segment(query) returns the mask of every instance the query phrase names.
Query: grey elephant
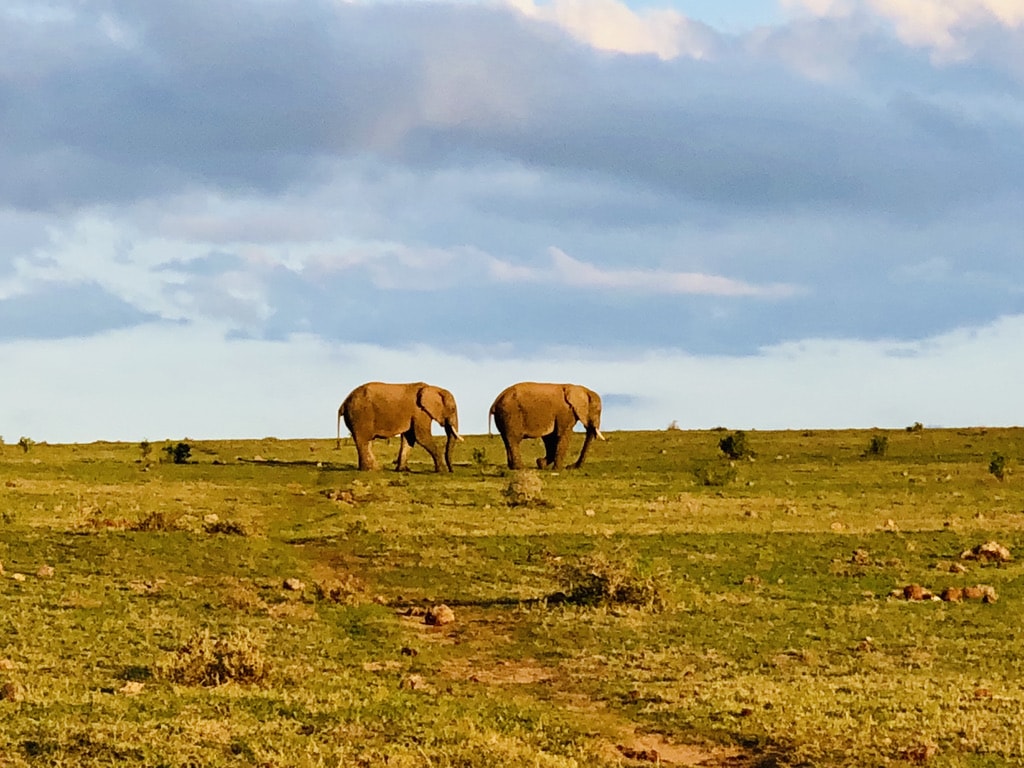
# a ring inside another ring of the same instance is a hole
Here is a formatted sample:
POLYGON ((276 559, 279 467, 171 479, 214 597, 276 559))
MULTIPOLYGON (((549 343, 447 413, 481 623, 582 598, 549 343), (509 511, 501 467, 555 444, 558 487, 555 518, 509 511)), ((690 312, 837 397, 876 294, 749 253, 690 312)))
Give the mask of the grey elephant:
POLYGON ((408 454, 418 442, 427 450, 433 460, 435 471, 442 471, 440 450, 431 433, 432 422, 437 421, 444 429, 447 437, 444 453, 444 464, 448 472, 452 471, 452 443, 463 440, 458 433, 458 417, 456 400, 449 390, 421 382, 404 384, 396 383, 370 382, 357 387, 345 398, 338 411, 338 445, 340 446, 340 426, 343 419, 356 445, 359 470, 375 470, 380 468, 370 445, 374 439, 401 436, 399 451, 395 466, 397 471, 408 471, 408 454))
POLYGON ((604 441, 600 428, 602 403, 598 393, 580 385, 530 382, 520 382, 507 388, 498 395, 489 411, 489 424, 492 417, 505 445, 509 469, 523 469, 520 444, 524 438, 541 438, 545 446, 545 457, 537 459, 537 467, 543 469, 549 467, 560 469, 564 467, 570 439, 576 422, 582 422, 586 429, 586 435, 580 455, 572 467, 577 468, 582 466, 591 443, 596 438, 604 441))

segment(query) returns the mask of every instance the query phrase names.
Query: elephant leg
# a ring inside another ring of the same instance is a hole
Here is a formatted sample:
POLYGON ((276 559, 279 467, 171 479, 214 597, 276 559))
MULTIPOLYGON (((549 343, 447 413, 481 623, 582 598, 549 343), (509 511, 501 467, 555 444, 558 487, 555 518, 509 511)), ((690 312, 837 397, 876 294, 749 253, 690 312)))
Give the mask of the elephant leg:
POLYGON ((399 450, 395 465, 396 471, 408 471, 408 456, 416 442, 415 435, 411 429, 400 435, 400 441, 399 450))
POLYGON ((545 447, 545 456, 537 459, 537 465, 539 469, 545 469, 551 466, 558 468, 557 457, 558 437, 557 432, 542 436, 542 440, 545 447))
POLYGON ((568 431, 553 434, 554 441, 553 460, 554 469, 562 470, 565 466, 565 462, 572 434, 571 427, 568 431))
POLYGON ((522 469, 523 467, 520 449, 520 441, 512 438, 503 433, 502 438, 505 445, 507 457, 507 464, 509 469, 516 470, 522 469))
POLYGON ((355 439, 358 458, 358 469, 361 471, 370 471, 380 469, 372 450, 372 439, 355 439))
POLYGON ((430 428, 431 422, 422 423, 417 421, 415 422, 411 431, 416 441, 420 443, 429 453, 434 463, 435 472, 442 472, 442 458, 440 449, 434 440, 430 428))

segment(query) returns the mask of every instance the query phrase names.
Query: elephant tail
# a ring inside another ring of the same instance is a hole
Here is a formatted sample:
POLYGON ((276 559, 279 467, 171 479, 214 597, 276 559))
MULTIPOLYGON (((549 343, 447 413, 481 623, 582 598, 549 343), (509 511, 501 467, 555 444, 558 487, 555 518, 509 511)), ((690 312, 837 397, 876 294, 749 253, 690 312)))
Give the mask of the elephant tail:
POLYGON ((336 448, 340 448, 340 425, 342 420, 344 409, 344 405, 339 408, 337 418, 337 431, 336 448))

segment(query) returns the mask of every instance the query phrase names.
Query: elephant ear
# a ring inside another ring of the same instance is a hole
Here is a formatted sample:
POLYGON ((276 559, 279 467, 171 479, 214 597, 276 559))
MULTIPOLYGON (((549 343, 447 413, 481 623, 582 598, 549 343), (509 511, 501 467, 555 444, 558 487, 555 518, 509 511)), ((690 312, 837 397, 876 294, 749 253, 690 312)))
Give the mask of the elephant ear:
POLYGON ((420 408, 427 412, 433 421, 444 424, 444 413, 445 411, 443 397, 440 391, 436 387, 424 386, 419 391, 417 397, 417 402, 420 408))
POLYGON ((582 387, 573 385, 564 387, 565 399, 569 405, 578 421, 582 422, 585 426, 588 422, 590 410, 590 401, 588 391, 582 387))

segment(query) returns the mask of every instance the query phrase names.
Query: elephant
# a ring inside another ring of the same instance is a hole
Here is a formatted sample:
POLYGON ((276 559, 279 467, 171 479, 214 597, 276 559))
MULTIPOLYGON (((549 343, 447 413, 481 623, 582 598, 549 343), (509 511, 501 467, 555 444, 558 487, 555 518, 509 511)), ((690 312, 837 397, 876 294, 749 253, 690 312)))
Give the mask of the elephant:
POLYGON ((544 457, 537 460, 538 468, 564 468, 570 438, 577 421, 582 422, 587 430, 580 456, 571 467, 578 468, 582 466, 593 438, 605 440, 600 431, 602 400, 597 393, 581 385, 531 382, 521 382, 508 387, 497 396, 489 411, 489 431, 492 417, 506 447, 508 468, 523 469, 520 444, 524 438, 542 438, 546 452, 544 457))
POLYGON ((398 456, 394 466, 397 471, 408 471, 408 456, 412 448, 419 442, 433 458, 435 471, 442 471, 440 450, 431 433, 433 420, 442 425, 447 436, 444 454, 444 463, 448 472, 452 471, 451 455, 453 443, 464 439, 458 434, 458 417, 456 400, 449 390, 421 382, 413 383, 395 383, 369 382, 357 387, 345 398, 338 411, 338 444, 340 448, 340 426, 343 419, 354 440, 358 456, 358 469, 364 471, 380 469, 370 445, 374 439, 401 436, 398 456))

